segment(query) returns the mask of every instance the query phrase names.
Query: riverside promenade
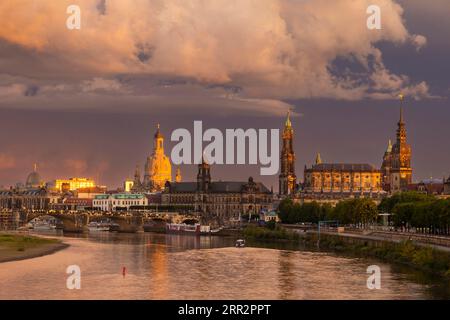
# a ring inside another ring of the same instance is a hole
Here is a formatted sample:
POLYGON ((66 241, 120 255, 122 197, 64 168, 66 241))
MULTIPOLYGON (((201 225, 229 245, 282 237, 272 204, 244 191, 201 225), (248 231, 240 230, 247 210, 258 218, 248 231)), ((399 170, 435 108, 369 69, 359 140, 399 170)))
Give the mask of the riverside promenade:
MULTIPOLYGON (((399 243, 403 241, 410 240, 415 244, 426 247, 431 247, 437 250, 448 252, 450 253, 450 237, 431 235, 427 235, 405 232, 400 232, 372 230, 361 230, 355 231, 354 229, 350 231, 339 232, 335 229, 322 229, 319 234, 325 234, 357 239, 375 241, 389 241, 399 243)), ((318 230, 308 230, 307 233, 318 233, 318 230)))

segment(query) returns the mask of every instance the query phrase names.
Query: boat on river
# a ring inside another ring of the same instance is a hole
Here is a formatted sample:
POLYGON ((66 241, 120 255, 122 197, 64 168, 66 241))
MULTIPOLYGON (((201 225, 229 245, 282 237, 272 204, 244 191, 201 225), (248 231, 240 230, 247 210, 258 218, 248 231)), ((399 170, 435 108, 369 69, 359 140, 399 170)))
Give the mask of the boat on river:
POLYGON ((221 229, 222 228, 214 229, 210 229, 212 228, 208 225, 194 224, 195 225, 183 224, 185 223, 181 224, 170 223, 166 224, 166 233, 179 234, 203 235, 209 235, 214 234, 220 231, 221 229))
POLYGON ((105 232, 110 231, 110 226, 111 225, 102 223, 94 222, 90 222, 88 225, 89 232, 105 232))
POLYGON ((243 239, 240 239, 236 240, 235 246, 238 248, 243 247, 245 247, 245 240, 243 239))

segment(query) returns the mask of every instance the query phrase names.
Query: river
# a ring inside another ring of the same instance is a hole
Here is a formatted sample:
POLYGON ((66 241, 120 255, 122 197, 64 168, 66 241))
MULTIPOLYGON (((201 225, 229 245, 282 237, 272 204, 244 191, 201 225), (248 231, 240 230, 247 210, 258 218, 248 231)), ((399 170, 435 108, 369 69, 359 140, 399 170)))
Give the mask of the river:
POLYGON ((234 239, 221 237, 198 237, 186 235, 97 233, 88 235, 70 236, 61 238, 71 247, 50 255, 26 260, 0 263, 0 299, 450 299, 449 284, 441 279, 434 279, 409 269, 376 261, 340 256, 332 253, 308 251, 291 245, 275 244, 257 244, 243 248, 234 248, 234 239), (79 265, 81 272, 81 289, 68 290, 66 286, 66 268, 70 265, 79 265), (375 264, 381 268, 381 289, 368 290, 366 283, 368 276, 367 267, 375 264))

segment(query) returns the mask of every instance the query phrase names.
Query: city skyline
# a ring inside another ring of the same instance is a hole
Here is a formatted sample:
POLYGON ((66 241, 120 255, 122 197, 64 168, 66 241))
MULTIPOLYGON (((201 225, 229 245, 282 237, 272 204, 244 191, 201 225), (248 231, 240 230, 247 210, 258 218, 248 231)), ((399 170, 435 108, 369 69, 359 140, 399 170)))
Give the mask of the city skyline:
MULTIPOLYGON (((214 175, 213 179, 218 181, 237 180, 247 177, 245 174, 237 175, 236 173, 231 180, 230 177, 227 173, 227 167, 231 166, 241 168, 251 168, 254 172, 248 173, 247 169, 244 169, 247 175, 257 176, 263 183, 277 191, 278 175, 268 176, 260 176, 256 165, 222 165, 214 164, 214 175), (225 174, 223 173, 225 172, 226 177, 224 178, 220 176, 225 174), (219 175, 215 174, 219 171, 219 175)), ((71 173, 68 169, 66 174, 62 174, 58 176, 50 177, 45 176, 45 172, 39 167, 43 182, 50 182, 62 178, 69 178, 83 176, 94 179, 98 185, 105 185, 110 189, 120 188, 123 187, 123 182, 127 179, 132 179, 134 171, 134 167, 130 165, 131 170, 129 175, 125 176, 115 184, 104 183, 99 173, 96 175, 83 174, 84 171, 79 171, 75 170, 76 173, 71 173)), ((297 169, 297 175, 299 178, 299 184, 304 180, 303 169, 304 165, 298 166, 299 162, 308 166, 314 163, 314 159, 307 163, 307 158, 312 158, 310 155, 306 156, 304 151, 300 156, 300 161, 298 156, 296 157, 295 165, 297 169)), ((184 165, 176 166, 172 164, 173 168, 183 168, 182 173, 184 181, 194 181, 197 168, 197 165, 184 165)), ((321 153, 321 157, 325 159, 324 163, 332 163, 357 162, 350 158, 344 158, 339 161, 326 157, 327 153, 319 150, 311 155, 316 158, 317 153, 321 153)), ((382 156, 378 157, 378 162, 374 161, 365 160, 364 154, 359 157, 355 157, 355 159, 372 164, 377 168, 381 168, 382 156)), ((299 143, 297 142, 295 128, 300 126, 295 122, 301 121, 302 117, 297 117, 291 122, 294 129, 294 152, 299 143)), ((170 134, 163 134, 165 137, 165 146, 169 145, 169 148, 166 147, 166 153, 170 156, 171 147, 173 147, 175 143, 170 141, 170 134)), ((148 140, 150 140, 150 146, 147 151, 145 157, 151 154, 151 151, 154 147, 154 143, 152 139, 153 134, 151 134, 148 140)), ((416 178, 416 174, 413 174, 413 182, 417 182, 432 177, 416 178)), ((442 177, 434 176, 433 179, 445 179, 449 176, 444 173, 442 177)), ((31 170, 25 171, 23 181, 18 181, 15 183, 24 183, 25 178, 31 170)), ((163 128, 159 128, 159 121, 158 123, 158 128, 153 128, 155 132, 161 130, 161 132, 168 131, 163 128)), ((175 181, 175 173, 176 169, 173 169, 172 181, 175 181)), ((143 158, 136 161, 137 165, 144 162, 143 158)), ((389 137, 389 140, 395 141, 395 134, 393 138, 389 137)), ((128 163, 124 163, 121 167, 127 167, 128 163)), ((409 133, 410 129, 407 122, 407 132, 409 133)), ((384 147, 380 153, 381 154, 385 151, 384 147)), ((415 154, 414 149, 414 142, 413 145, 413 155, 415 154)), ((114 171, 114 168, 109 168, 110 171, 114 171)), ((207 145, 204 141, 203 148, 207 145)), ((49 169, 44 166, 44 170, 49 169)), ((395 129, 391 130, 395 133, 395 129)), ((140 150, 141 154, 144 150, 140 150)), ((6 188, 10 186, 2 186, 6 188)), ((35 167, 36 163, 32 165, 35 167)), ((245 126, 243 129, 247 129, 245 126)), ((242 172, 239 169, 238 172, 242 172)), ((282 140, 280 136, 280 141, 282 140)))

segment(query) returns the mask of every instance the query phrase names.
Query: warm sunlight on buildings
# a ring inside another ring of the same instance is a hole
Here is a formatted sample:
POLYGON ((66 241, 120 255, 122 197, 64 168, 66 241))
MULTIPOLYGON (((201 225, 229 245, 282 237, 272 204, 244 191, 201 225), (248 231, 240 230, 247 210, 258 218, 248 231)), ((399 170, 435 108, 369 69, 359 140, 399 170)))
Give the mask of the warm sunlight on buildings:
POLYGON ((96 187, 96 184, 94 180, 87 178, 72 178, 68 179, 56 179, 54 184, 56 189, 60 191, 74 191, 83 188, 91 188, 96 187))

